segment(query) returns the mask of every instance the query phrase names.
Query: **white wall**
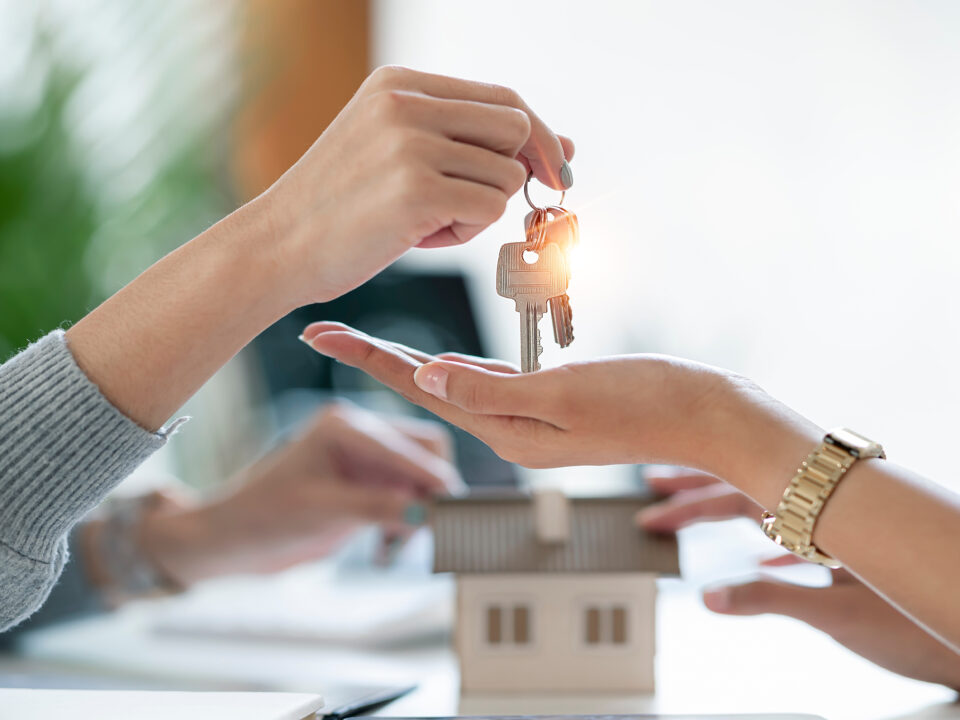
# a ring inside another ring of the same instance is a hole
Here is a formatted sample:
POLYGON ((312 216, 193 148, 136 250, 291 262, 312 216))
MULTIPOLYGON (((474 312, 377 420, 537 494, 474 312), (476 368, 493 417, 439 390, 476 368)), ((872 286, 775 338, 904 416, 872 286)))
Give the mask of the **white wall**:
MULTIPOLYGON (((960 387, 955 370, 960 338, 954 319, 960 297, 960 2, 759 2, 563 0, 531 1, 378 0, 375 60, 512 85, 552 126, 576 139, 575 184, 566 204, 581 217, 582 243, 571 289, 577 340, 566 352, 546 342, 545 365, 617 352, 656 351, 683 355, 742 371, 824 426, 846 424, 886 443, 891 457, 959 488, 952 446, 960 387)), ((517 359, 517 319, 508 302, 494 295, 493 280, 498 244, 519 238, 525 203, 518 197, 502 221, 468 247, 442 252, 420 251, 411 262, 462 266, 472 275, 496 355, 517 359)))

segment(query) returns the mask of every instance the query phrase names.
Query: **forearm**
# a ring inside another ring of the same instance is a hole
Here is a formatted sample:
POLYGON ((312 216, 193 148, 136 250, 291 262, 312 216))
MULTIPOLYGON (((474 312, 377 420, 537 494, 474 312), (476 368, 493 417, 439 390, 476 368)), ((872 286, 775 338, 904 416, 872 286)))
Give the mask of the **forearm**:
POLYGON ((77 363, 113 404, 142 427, 153 430, 159 427, 219 368, 256 335, 296 305, 277 291, 283 287, 278 249, 261 199, 246 205, 158 262, 72 327, 66 335, 77 363))
MULTIPOLYGON (((887 460, 873 459, 857 462, 838 484, 817 520, 813 538, 814 544, 931 632, 960 652, 960 617, 954 599, 960 596, 960 567, 954 549, 960 545, 960 498, 887 460)), ((713 447, 714 469, 766 509, 775 511, 783 492, 802 462, 823 439, 823 430, 767 396, 729 405, 740 410, 726 414, 724 439, 730 441, 713 447)))
POLYGON ((896 464, 882 460, 866 460, 856 464, 835 490, 818 519, 813 540, 819 547, 842 562, 846 568, 920 624, 960 652, 960 614, 957 601, 960 596, 960 563, 956 550, 960 545, 960 498, 896 464))

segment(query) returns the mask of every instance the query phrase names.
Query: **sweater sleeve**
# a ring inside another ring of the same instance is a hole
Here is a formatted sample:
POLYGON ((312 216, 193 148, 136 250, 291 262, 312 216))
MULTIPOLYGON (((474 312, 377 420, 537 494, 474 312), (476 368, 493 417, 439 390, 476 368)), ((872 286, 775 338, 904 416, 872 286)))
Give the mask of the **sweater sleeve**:
POLYGON ((67 558, 67 537, 74 525, 143 461, 166 442, 166 432, 149 433, 114 407, 76 364, 62 331, 51 333, 0 366, 0 632, 23 620, 40 607, 58 578, 67 558))

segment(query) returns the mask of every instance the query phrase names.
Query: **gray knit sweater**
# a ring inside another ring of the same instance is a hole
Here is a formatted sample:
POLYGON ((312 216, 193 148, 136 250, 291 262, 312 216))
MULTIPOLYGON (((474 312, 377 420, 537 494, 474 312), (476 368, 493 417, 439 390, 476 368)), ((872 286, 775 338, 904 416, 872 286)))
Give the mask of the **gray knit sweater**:
POLYGON ((165 433, 148 433, 114 407, 80 369, 70 353, 62 330, 46 336, 0 366, 0 632, 29 616, 43 603, 64 566, 67 556, 66 538, 72 527, 148 456, 165 443, 165 433))

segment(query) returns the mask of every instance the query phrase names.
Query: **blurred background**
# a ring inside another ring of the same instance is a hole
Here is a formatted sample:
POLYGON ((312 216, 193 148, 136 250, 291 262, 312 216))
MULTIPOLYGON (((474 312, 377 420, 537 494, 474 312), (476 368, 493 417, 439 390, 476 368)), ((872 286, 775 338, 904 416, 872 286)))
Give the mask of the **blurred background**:
MULTIPOLYGON (((960 292, 960 94, 955 92, 960 56, 955 40, 960 8, 953 2, 575 2, 392 0, 147 0, 133 5, 117 0, 3 1, 0 8, 0 351, 3 358, 52 327, 73 321, 155 259, 266 187, 311 144, 374 65, 393 63, 514 86, 552 126, 576 139, 575 184, 565 204, 581 218, 582 241, 571 286, 577 341, 565 351, 545 341, 544 365, 622 352, 664 352, 739 370, 824 426, 844 423, 885 441, 891 457, 958 488, 949 448, 960 387, 953 374, 960 337, 953 329, 960 292)), ((185 409, 196 421, 157 463, 195 484, 213 483, 250 459, 295 411, 284 409, 299 389, 367 392, 363 379, 330 368, 292 340, 306 319, 341 316, 361 327, 435 350, 455 347, 518 360, 518 317, 492 286, 498 245, 518 238, 526 204, 516 197, 503 219, 467 247, 412 252, 393 274, 333 307, 311 307, 273 329, 218 377, 185 409)), ((613 488, 630 479, 629 468, 522 473, 525 479, 613 488)), ((512 474, 474 448, 477 481, 512 474)))
MULTIPOLYGON (((268 186, 323 130, 373 66, 389 63, 512 85, 551 125, 576 140, 575 185, 565 203, 581 220, 582 240, 570 289, 578 340, 565 351, 545 341, 544 365, 622 352, 660 352, 687 356, 742 372, 824 426, 847 424, 887 443, 891 457, 958 488, 949 448, 960 390, 953 371, 960 338, 953 328, 960 294, 960 132, 960 49, 955 42, 960 6, 946 2, 514 2, 453 3, 436 0, 167 1, 64 0, 24 3, 5 0, 0 9, 0 351, 3 358, 50 328, 73 321, 164 253, 268 186)), ((160 463, 194 483, 211 483, 247 461, 294 411, 276 410, 299 388, 367 392, 363 379, 330 368, 292 341, 305 320, 339 316, 373 331, 434 350, 455 347, 518 360, 518 317, 492 287, 498 245, 518 238, 527 205, 516 197, 503 219, 467 247, 412 252, 393 274, 330 308, 312 307, 278 325, 208 386, 185 411, 196 419, 160 463)), ((526 479, 613 487, 631 476, 623 467, 522 474, 526 479)), ((513 472, 478 460, 477 481, 513 472)))
MULTIPOLYGON (((739 371, 823 426, 846 425, 884 442, 890 457, 960 491, 951 450, 960 391, 955 368, 960 342, 954 315, 960 304, 960 64, 960 5, 949 0, 881 1, 540 0, 536 1, 357 0, 0 0, 0 362, 52 328, 72 323, 154 261, 269 186, 322 132, 374 66, 390 63, 512 86, 554 128, 576 140, 575 183, 564 204, 579 216, 582 233, 570 289, 577 341, 563 352, 553 344, 545 321, 544 366, 618 353, 653 352, 684 356, 739 371)), ((493 289, 498 247, 520 238, 527 207, 521 195, 494 226, 463 248, 413 251, 393 269, 340 300, 299 310, 270 329, 217 375, 182 411, 194 421, 121 490, 128 493, 176 477, 199 489, 215 488, 333 394, 396 413, 415 410, 345 367, 333 365, 297 343, 296 335, 311 319, 337 319, 429 351, 460 350, 518 361, 519 316, 493 289)), ((635 487, 635 467, 527 471, 512 467, 463 434, 457 436, 458 463, 471 484, 558 484, 580 493, 635 487)), ((129 658, 143 654, 98 627, 49 645, 51 657, 101 652, 129 658)), ((192 632, 221 613, 223 593, 194 614, 179 615, 174 627, 192 632)), ((281 577, 250 601, 276 617, 289 587, 281 577)), ((695 558, 717 578, 731 573, 722 548, 695 558)), ((191 657, 194 664, 219 668, 221 650, 191 657)), ((532 188, 536 200, 554 201, 545 187, 532 188)), ((300 654, 282 672, 308 665, 300 654)), ((293 602, 303 615, 302 584, 293 602)), ((720 632, 713 618, 701 634, 720 632)))

